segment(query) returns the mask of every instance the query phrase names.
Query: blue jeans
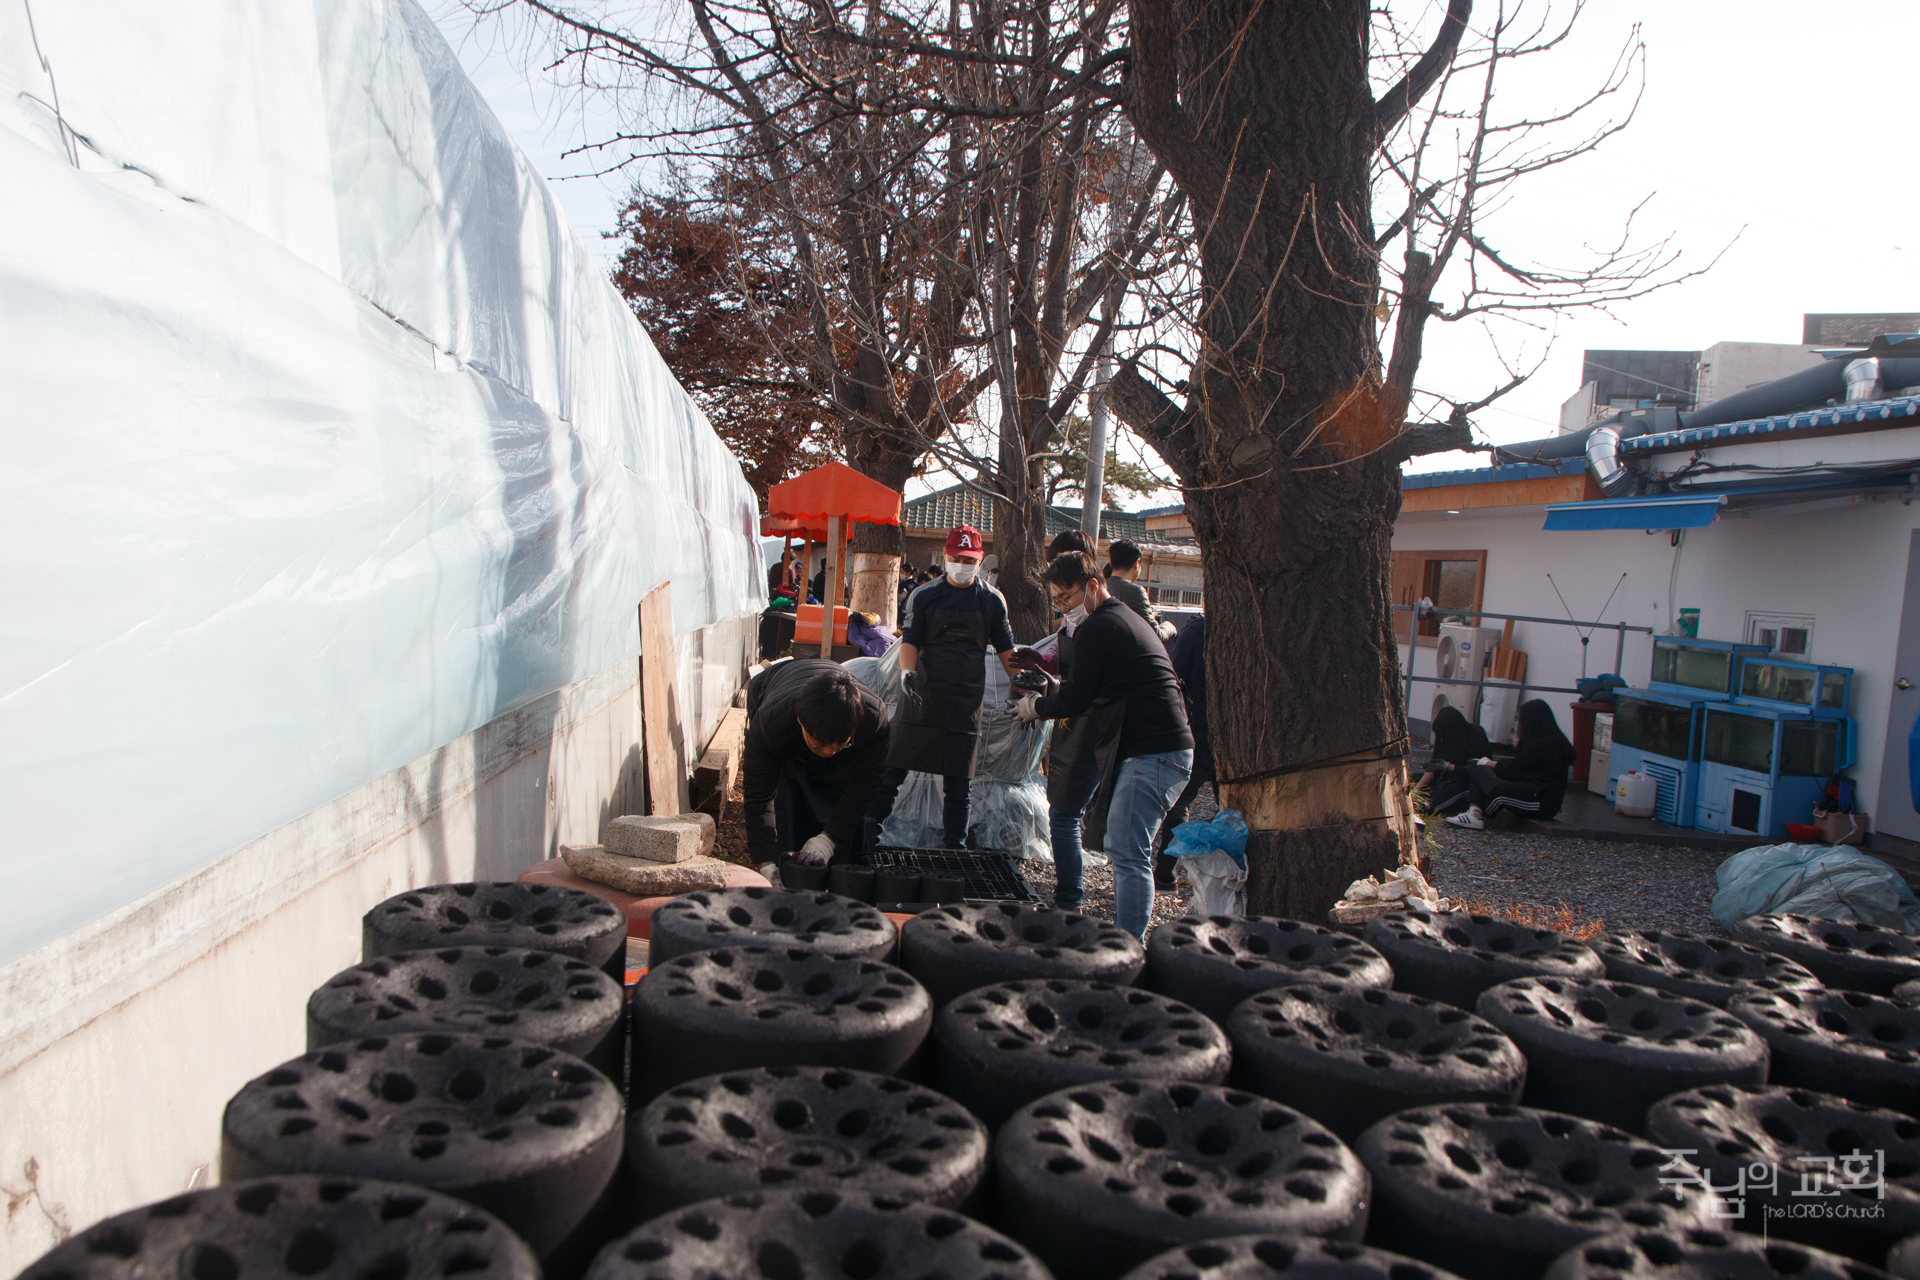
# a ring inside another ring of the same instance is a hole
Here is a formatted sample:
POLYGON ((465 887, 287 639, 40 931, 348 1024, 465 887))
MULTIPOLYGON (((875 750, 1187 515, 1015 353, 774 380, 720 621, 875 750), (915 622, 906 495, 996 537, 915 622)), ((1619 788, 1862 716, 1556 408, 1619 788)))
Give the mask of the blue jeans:
MULTIPOLYGON (((1189 777, 1194 757, 1191 748, 1177 751, 1127 759, 1120 764, 1108 813, 1104 851, 1113 865, 1116 923, 1144 941, 1154 893, 1152 873, 1152 842, 1160 823, 1189 777)), ((1084 898, 1080 826, 1084 805, 1078 813, 1055 809, 1049 819, 1057 881, 1055 904, 1066 910, 1078 910, 1084 898)))

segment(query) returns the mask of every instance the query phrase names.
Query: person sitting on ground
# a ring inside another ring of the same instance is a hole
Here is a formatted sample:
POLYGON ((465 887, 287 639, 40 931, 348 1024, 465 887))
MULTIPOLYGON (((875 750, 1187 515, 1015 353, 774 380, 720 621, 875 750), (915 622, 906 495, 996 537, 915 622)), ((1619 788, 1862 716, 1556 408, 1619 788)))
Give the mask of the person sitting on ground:
POLYGON ((1444 813, 1465 801, 1469 794, 1468 768, 1474 761, 1489 756, 1491 745, 1483 728, 1467 720, 1457 708, 1448 705, 1435 714, 1431 727, 1432 755, 1418 784, 1427 788, 1426 812, 1444 813))
POLYGON ((743 762, 744 820, 751 863, 758 867, 791 850, 802 861, 814 864, 868 861, 863 818, 884 771, 889 744, 888 714, 883 700, 860 685, 842 666, 818 657, 775 662, 749 684, 743 762))
POLYGON ((1478 831, 1493 821, 1502 826, 1514 825, 1523 817, 1547 819, 1560 812, 1576 751, 1559 728, 1550 704, 1537 698, 1520 706, 1515 755, 1498 761, 1483 757, 1467 768, 1471 806, 1467 812, 1448 819, 1449 824, 1478 831))
POLYGON ((1073 724, 1064 741, 1056 739, 1049 779, 1050 824, 1056 876, 1055 904, 1063 910, 1078 911, 1085 895, 1082 879, 1082 819, 1097 791, 1106 805, 1100 846, 1113 864, 1116 923, 1144 941, 1153 899, 1152 841, 1165 815, 1191 774, 1194 744, 1179 683, 1163 644, 1144 620, 1109 595, 1089 555, 1071 551, 1055 559, 1044 574, 1057 610, 1088 610, 1074 637, 1074 652, 1065 685, 1044 697, 1024 692, 1013 701, 1014 717, 1022 723, 1071 717, 1073 724))

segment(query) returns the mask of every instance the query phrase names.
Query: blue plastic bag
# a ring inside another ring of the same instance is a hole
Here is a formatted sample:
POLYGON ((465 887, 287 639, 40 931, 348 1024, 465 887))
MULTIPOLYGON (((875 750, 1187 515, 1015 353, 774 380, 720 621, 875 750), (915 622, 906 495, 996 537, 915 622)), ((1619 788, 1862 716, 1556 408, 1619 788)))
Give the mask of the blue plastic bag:
POLYGON ((1756 914, 1790 913, 1841 921, 1865 923, 1908 933, 1920 933, 1920 902, 1904 880, 1886 864, 1847 847, 1806 844, 1780 844, 1744 850, 1721 863, 1715 875, 1719 887, 1710 905, 1713 918, 1730 931, 1743 919, 1756 914))
POLYGON ((1246 866, 1245 850, 1250 830, 1242 815, 1235 809, 1223 809, 1209 822, 1191 821, 1175 826, 1165 851, 1166 855, 1176 857, 1199 857, 1217 850, 1226 853, 1244 873, 1246 866))

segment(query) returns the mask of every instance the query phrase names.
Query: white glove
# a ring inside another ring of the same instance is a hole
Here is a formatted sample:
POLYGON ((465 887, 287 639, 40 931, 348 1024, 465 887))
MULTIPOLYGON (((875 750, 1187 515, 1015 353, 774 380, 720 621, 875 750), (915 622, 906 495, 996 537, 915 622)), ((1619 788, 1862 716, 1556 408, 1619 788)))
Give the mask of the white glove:
POLYGON ((829 862, 834 852, 834 845, 830 836, 823 832, 806 841, 795 855, 797 861, 810 866, 824 866, 829 862))
POLYGON ((1024 723, 1030 723, 1041 718, 1038 710, 1039 694, 1027 692, 1016 697, 1012 704, 1012 713, 1015 720, 1024 723))

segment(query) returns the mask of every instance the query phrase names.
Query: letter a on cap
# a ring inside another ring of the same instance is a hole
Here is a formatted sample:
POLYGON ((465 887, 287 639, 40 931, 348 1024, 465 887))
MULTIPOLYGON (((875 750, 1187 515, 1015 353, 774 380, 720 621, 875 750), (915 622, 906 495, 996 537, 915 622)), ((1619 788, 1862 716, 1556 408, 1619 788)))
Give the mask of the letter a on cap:
POLYGON ((947 556, 959 559, 978 560, 983 556, 982 536, 978 530, 971 526, 961 525, 952 529, 945 543, 944 552, 947 556))

